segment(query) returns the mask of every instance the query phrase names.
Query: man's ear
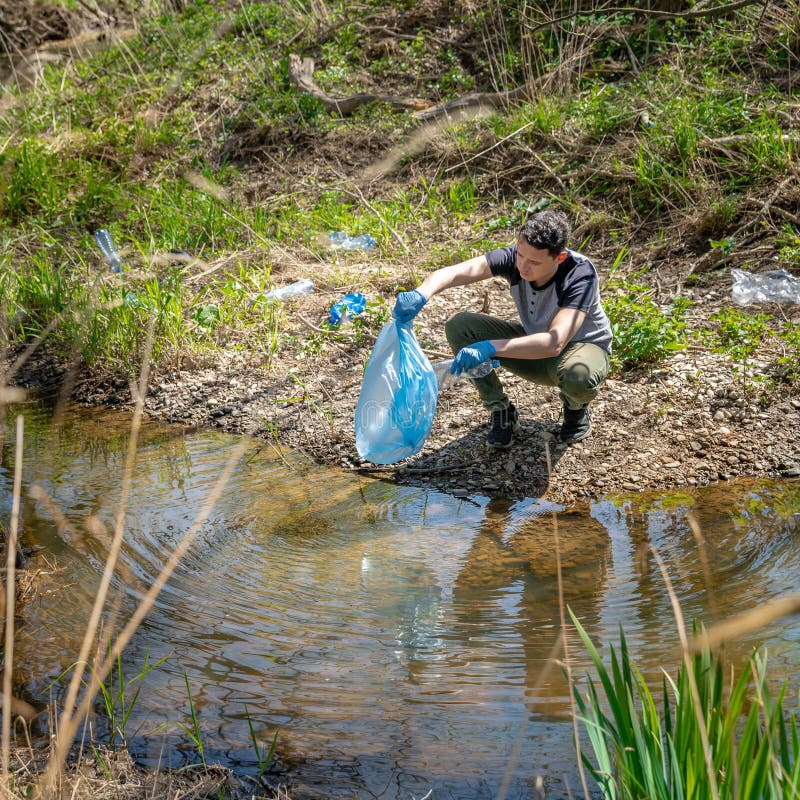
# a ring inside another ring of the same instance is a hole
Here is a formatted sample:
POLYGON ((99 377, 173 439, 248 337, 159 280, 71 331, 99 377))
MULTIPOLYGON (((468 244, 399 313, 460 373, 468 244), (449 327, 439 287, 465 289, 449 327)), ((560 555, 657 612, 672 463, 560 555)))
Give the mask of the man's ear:
POLYGON ((568 254, 564 249, 559 255, 557 259, 557 263, 561 263, 567 258, 568 254))

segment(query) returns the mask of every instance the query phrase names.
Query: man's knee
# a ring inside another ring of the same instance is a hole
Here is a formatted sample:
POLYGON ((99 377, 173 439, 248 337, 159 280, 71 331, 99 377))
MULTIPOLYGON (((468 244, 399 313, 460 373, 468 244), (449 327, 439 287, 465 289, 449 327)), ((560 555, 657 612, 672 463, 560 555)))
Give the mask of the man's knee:
POLYGON ((466 344, 471 344, 476 340, 471 337, 472 322, 474 314, 467 312, 458 312, 449 318, 445 323, 445 333, 448 343, 453 347, 459 349, 466 344))
POLYGON ((561 388, 565 393, 576 396, 589 395, 593 397, 596 395, 598 387, 602 380, 602 376, 590 368, 587 364, 581 363, 573 363, 563 370, 559 376, 559 383, 561 388))

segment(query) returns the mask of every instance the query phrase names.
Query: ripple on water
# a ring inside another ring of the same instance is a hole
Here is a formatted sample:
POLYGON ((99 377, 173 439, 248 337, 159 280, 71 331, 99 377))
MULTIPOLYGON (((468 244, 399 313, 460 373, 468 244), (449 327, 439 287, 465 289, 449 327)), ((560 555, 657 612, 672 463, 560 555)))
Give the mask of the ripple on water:
MULTIPOLYGON (((296 797, 376 792, 386 798, 420 796, 434 786, 436 797, 493 797, 508 768, 510 753, 520 743, 510 797, 529 797, 536 774, 574 775, 568 686, 560 665, 561 599, 598 643, 616 643, 622 626, 634 658, 648 678, 677 665, 675 622, 655 551, 664 562, 686 616, 709 623, 800 588, 800 548, 797 535, 800 486, 757 483, 670 497, 606 500, 565 512, 539 501, 465 500, 316 467, 253 441, 236 467, 231 481, 127 653, 130 669, 163 656, 168 660, 149 675, 132 724, 142 727, 141 756, 161 757, 160 724, 184 720, 187 709, 184 669, 212 756, 254 769, 247 713, 266 742, 279 725, 279 753, 299 787, 296 797), (701 530, 700 540, 692 532, 690 512, 701 530)), ((64 584, 23 622, 30 644, 20 651, 33 688, 40 691, 74 657, 110 540, 97 526, 86 529, 89 516, 113 532, 128 439, 123 416, 81 411, 50 432, 46 415, 32 416, 26 447, 26 483, 38 482, 62 509, 73 530, 58 530, 42 505, 26 504, 25 531, 57 557, 64 584)), ((125 520, 125 546, 115 582, 128 614, 195 519, 236 442, 216 432, 188 432, 149 423, 143 427, 125 520)), ((799 624, 788 619, 757 635, 773 647, 776 677, 794 675, 800 665, 799 624)), ((582 676, 591 666, 573 629, 566 636, 574 673, 582 676)), ((9 474, 0 470, 3 503, 9 503, 9 474)), ((756 640, 756 634, 735 651, 742 657, 756 640)))

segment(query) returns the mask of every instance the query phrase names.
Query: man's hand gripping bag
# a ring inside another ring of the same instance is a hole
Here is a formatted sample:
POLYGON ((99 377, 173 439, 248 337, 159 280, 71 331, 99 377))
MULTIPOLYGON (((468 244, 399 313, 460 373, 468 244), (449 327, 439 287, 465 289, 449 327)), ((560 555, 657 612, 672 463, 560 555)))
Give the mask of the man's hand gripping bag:
POLYGON ((392 464, 417 453, 421 450, 430 432, 435 413, 438 395, 438 385, 432 366, 420 348, 410 324, 391 322, 383 326, 367 364, 355 413, 356 448, 362 458, 376 464, 392 464))

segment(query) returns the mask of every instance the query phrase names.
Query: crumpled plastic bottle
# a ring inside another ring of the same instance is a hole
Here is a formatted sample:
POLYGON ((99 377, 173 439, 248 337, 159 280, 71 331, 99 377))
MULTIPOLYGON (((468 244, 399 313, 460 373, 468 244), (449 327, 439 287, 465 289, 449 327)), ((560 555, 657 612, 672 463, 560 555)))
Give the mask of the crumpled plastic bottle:
POLYGON ((333 305, 331 307, 329 321, 332 325, 339 325, 344 319, 351 319, 365 310, 366 306, 366 299, 364 295, 358 292, 350 292, 344 296, 333 305))
POLYGON ((343 231, 329 233, 330 247, 333 250, 343 249, 346 250, 363 250, 368 251, 374 248, 378 242, 369 234, 363 234, 355 236, 351 236, 343 231))
POLYGON ((431 364, 438 383, 439 390, 450 387, 465 378, 473 379, 478 379, 484 377, 489 374, 499 362, 493 359, 488 359, 477 366, 463 372, 459 376, 449 371, 453 363, 453 359, 448 359, 431 364))
POLYGON ((122 269, 121 264, 121 259, 115 247, 109 232, 107 229, 99 229, 93 235, 95 240, 99 248, 105 257, 112 272, 117 273, 121 273, 122 269))
POLYGON ((738 305, 749 305, 755 303, 771 302, 800 304, 800 277, 794 276, 785 269, 772 270, 764 272, 754 273, 738 269, 731 269, 732 284, 732 298, 738 305))

